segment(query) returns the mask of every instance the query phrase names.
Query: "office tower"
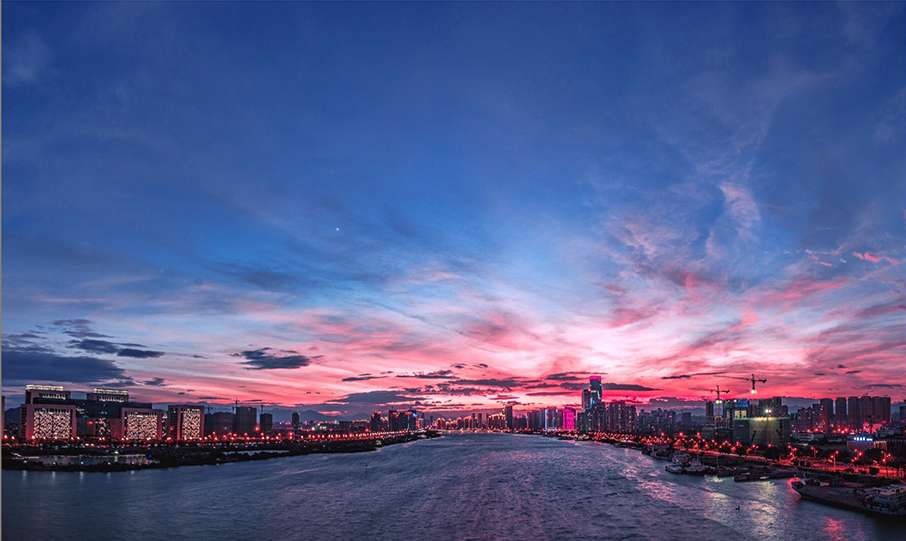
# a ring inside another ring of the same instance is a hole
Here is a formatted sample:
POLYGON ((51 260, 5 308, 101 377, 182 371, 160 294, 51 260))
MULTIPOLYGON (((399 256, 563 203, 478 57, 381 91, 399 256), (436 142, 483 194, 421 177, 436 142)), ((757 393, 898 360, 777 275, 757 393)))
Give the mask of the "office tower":
POLYGON ((514 428, 513 411, 513 405, 507 405, 504 409, 505 416, 506 428, 511 430, 514 428))
POLYGON ((592 393, 590 389, 583 389, 581 394, 582 406, 582 411, 587 411, 591 409, 592 403, 591 397, 592 393))
POLYGON ((235 408, 234 427, 233 432, 239 435, 252 435, 256 432, 257 424, 257 408, 252 406, 237 406, 235 408))
POLYGON ((204 410, 203 406, 188 405, 170 405, 168 408, 168 426, 169 436, 176 441, 195 441, 204 438, 204 410))
POLYGON ((374 411, 372 414, 369 427, 371 432, 382 432, 382 420, 381 415, 379 411, 374 411))
POLYGON ((292 414, 291 418, 292 426, 294 430, 298 430, 301 425, 301 420, 300 415, 299 413, 294 411, 292 414))
POLYGON ((715 405, 713 401, 706 401, 705 405, 706 413, 706 417, 709 423, 714 421, 715 415, 715 405))
POLYGON ((260 415, 259 422, 260 433, 265 434, 270 434, 273 430, 273 413, 263 413, 263 411, 260 415))
POLYGON ((592 397, 591 396, 592 403, 592 407, 595 403, 599 403, 603 401, 603 388, 601 380, 601 376, 590 376, 589 381, 589 386, 591 391, 592 397))

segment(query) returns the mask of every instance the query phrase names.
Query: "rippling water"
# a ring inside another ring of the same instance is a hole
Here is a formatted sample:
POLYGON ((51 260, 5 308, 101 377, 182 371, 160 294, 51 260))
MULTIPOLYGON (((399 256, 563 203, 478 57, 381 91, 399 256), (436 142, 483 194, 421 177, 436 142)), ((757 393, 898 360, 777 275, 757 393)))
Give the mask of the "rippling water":
POLYGON ((785 481, 750 483, 676 476, 665 473, 662 465, 632 450, 591 443, 566 442, 532 436, 473 434, 391 446, 374 453, 304 456, 259 462, 107 474, 3 472, 2 509, 3 539, 108 540, 233 539, 564 539, 815 540, 906 540, 906 525, 800 501, 785 481))

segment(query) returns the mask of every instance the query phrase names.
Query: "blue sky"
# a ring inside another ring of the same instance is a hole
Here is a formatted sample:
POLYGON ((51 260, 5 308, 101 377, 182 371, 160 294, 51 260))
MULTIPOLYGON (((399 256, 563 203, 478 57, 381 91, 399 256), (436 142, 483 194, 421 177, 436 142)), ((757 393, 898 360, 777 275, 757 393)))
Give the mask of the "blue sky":
POLYGON ((4 393, 16 397, 26 382, 117 385, 155 401, 231 402, 234 398, 306 406, 333 414, 396 403, 439 409, 576 402, 576 387, 591 373, 603 373, 613 396, 644 403, 654 399, 698 400, 719 376, 763 372, 773 393, 806 396, 905 392, 906 378, 906 71, 906 12, 897 4, 271 4, 151 3, 45 4, 6 2, 3 7, 3 255, 4 393))

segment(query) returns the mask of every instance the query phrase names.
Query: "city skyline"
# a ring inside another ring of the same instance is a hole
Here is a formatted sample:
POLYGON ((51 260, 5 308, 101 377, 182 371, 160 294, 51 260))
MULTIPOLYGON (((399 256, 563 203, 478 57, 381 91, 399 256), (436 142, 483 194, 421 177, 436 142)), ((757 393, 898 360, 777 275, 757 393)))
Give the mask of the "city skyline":
POLYGON ((576 405, 590 375, 600 375, 607 399, 677 407, 702 404, 716 384, 745 397, 750 374, 767 380, 759 397, 906 396, 906 156, 906 73, 893 68, 905 52, 906 15, 901 5, 709 6, 584 5, 365 5, 220 5, 214 14, 203 5, 155 4, 3 5, 18 21, 3 32, 5 109, 3 228, 3 395, 14 402, 28 383, 120 388, 146 402, 220 404, 255 401, 345 417, 397 405, 431 412, 576 405))

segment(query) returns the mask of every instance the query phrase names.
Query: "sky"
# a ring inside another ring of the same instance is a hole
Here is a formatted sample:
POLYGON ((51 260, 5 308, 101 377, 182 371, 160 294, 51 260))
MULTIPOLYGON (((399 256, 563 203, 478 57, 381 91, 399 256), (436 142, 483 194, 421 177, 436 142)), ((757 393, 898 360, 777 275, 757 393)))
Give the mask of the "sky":
POLYGON ((50 4, 3 2, 3 393, 15 403, 26 383, 116 387, 153 403, 265 403, 332 416, 358 416, 374 408, 413 407, 426 412, 576 404, 589 375, 601 374, 607 400, 625 400, 651 407, 700 403, 718 385, 742 397, 750 386, 734 377, 766 378, 758 393, 768 396, 906 395, 906 39, 906 8, 901 4, 590 4, 398 4, 136 3, 50 4))

